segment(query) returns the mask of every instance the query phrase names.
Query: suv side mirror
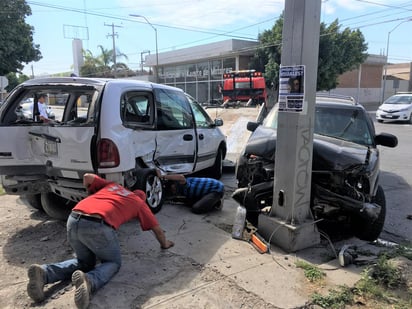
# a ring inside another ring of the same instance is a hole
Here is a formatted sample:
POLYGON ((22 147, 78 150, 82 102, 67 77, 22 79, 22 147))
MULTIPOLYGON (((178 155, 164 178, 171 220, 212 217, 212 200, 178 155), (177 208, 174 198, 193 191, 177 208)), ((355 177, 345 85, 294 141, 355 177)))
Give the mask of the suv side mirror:
POLYGON ((381 133, 375 136, 375 143, 378 145, 380 145, 393 148, 397 146, 398 144, 398 140, 396 136, 388 133, 381 133))

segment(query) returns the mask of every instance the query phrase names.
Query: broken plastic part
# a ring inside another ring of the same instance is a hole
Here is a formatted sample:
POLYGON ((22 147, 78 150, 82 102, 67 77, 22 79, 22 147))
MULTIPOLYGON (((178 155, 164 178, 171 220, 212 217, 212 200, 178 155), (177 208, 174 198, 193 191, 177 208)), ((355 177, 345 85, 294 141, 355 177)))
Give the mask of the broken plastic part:
POLYGON ((250 241, 255 248, 259 253, 267 253, 269 250, 268 246, 265 241, 261 239, 261 237, 256 234, 252 234, 251 237, 250 241))

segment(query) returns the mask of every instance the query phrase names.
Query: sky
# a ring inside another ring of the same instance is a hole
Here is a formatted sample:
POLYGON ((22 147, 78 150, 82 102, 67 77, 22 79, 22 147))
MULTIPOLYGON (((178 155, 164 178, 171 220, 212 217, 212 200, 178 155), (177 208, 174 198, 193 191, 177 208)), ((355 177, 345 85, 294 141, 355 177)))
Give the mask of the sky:
MULTIPOLYGON (((40 61, 27 64, 23 70, 23 74, 36 76, 73 71, 72 39, 77 38, 82 39, 83 49, 88 50, 96 57, 100 54, 99 45, 109 50, 114 47, 128 58, 118 58, 117 61, 126 63, 133 71, 141 68, 141 60, 147 53, 156 54, 156 33, 157 35, 158 53, 230 39, 257 40, 259 33, 271 29, 284 9, 284 0, 181 0, 177 1, 163 0, 140 1, 136 0, 48 0, 32 1, 26 0, 32 11, 32 15, 26 18, 26 22, 34 27, 33 42, 39 45, 43 57, 40 61), (133 17, 129 14, 139 15, 145 17, 133 17)), ((392 0, 321 0, 321 21, 328 25, 337 18, 342 28, 359 29, 364 35, 369 54, 384 55, 388 52, 389 63, 412 62, 412 1, 392 0)))

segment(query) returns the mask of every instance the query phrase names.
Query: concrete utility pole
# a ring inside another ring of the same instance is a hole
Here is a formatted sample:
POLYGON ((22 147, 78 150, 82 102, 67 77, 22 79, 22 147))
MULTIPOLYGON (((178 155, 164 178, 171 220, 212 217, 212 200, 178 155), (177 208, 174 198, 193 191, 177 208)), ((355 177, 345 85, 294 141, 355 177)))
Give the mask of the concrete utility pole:
POLYGON ((111 34, 107 34, 107 37, 112 37, 113 50, 113 54, 114 72, 114 76, 116 79, 117 73, 117 67, 116 56, 116 52, 115 37, 118 37, 118 35, 114 30, 115 27, 120 27, 122 26, 115 25, 112 23, 111 25, 106 23, 103 25, 108 26, 109 26, 112 28, 112 32, 111 34))
POLYGON ((312 246, 320 242, 320 236, 310 210, 310 199, 312 164, 314 120, 318 58, 321 0, 287 0, 285 4, 284 22, 282 36, 282 53, 280 73, 278 126, 277 131, 275 174, 273 202, 270 216, 259 215, 259 233, 269 242, 277 245, 286 251, 292 252, 312 246), (301 89, 296 92, 288 89, 289 81, 299 79, 301 89))

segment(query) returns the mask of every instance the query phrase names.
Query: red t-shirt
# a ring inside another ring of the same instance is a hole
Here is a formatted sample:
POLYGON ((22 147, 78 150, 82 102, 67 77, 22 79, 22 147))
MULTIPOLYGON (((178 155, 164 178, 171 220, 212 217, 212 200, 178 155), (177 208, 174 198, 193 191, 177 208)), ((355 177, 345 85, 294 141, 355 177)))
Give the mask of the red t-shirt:
POLYGON ((143 191, 138 191, 136 194, 116 183, 108 181, 96 175, 88 190, 92 194, 79 202, 73 209, 89 214, 99 214, 105 221, 105 222, 117 229, 124 223, 136 218, 140 222, 141 228, 144 231, 151 229, 159 224, 156 218, 146 203, 145 199, 145 195, 143 191))

